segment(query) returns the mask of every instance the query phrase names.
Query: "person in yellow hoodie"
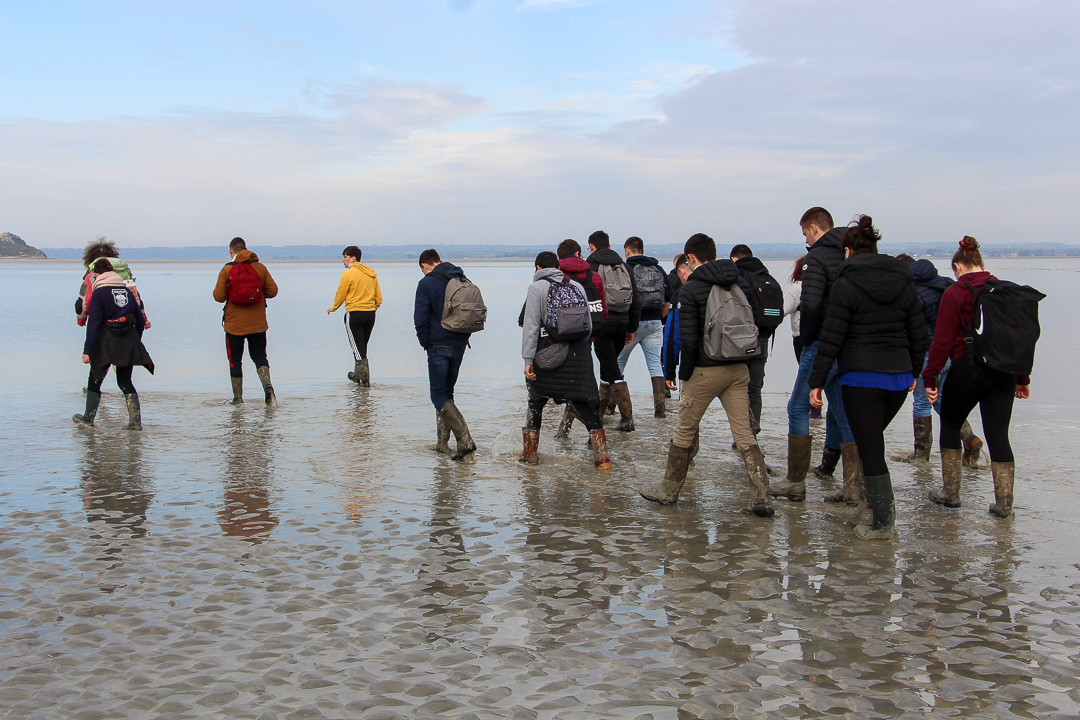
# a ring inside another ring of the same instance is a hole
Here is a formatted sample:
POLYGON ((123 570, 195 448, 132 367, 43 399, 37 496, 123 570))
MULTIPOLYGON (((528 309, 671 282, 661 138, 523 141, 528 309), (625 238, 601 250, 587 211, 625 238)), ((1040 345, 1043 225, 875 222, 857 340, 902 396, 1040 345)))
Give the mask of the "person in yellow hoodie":
POLYGON ((342 262, 346 269, 342 276, 332 305, 326 313, 331 314, 344 303, 346 308, 345 325, 355 362, 354 372, 348 373, 348 378, 363 387, 370 387, 370 376, 367 355, 367 346, 375 322, 376 312, 383 300, 375 271, 360 262, 362 252, 357 246, 348 246, 343 251, 342 262))

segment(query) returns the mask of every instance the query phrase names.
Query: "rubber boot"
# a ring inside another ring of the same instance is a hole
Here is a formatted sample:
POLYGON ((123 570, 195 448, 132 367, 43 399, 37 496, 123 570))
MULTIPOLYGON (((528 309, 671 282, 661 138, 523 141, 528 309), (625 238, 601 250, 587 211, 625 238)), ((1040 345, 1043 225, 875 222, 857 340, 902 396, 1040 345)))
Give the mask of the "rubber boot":
POLYGON ((750 417, 751 429, 756 437, 761 431, 760 421, 762 412, 762 405, 759 403, 754 403, 750 405, 750 417))
POLYGON ((569 438, 573 423, 575 419, 580 420, 578 413, 572 402, 566 402, 565 404, 563 416, 555 436, 556 439, 564 439, 569 438))
POLYGON ((600 409, 599 413, 601 417, 614 415, 614 403, 612 397, 612 390, 611 385, 600 382, 598 387, 600 398, 600 409))
POLYGON ((359 385, 366 388, 370 388, 370 379, 369 362, 366 358, 361 360, 357 363, 356 370, 359 385))
POLYGON ((661 418, 666 417, 666 395, 665 397, 666 384, 664 378, 660 377, 651 378, 653 392, 654 406, 654 417, 661 418))
POLYGON ((256 369, 264 391, 265 403, 267 407, 277 407, 277 402, 275 393, 271 382, 269 366, 263 366, 256 369))
POLYGON ((929 500, 949 508, 957 508, 961 506, 962 449, 941 448, 940 452, 941 458, 943 487, 939 490, 930 490, 929 495, 929 500))
POLYGON ((896 538, 895 527, 895 513, 894 498, 890 474, 865 477, 866 493, 868 502, 873 512, 873 521, 868 524, 862 523, 856 526, 855 533, 859 538, 874 540, 891 540, 896 538))
POLYGON ((770 500, 770 490, 765 461, 759 447, 756 444, 740 450, 749 479, 751 491, 751 502, 749 510, 754 514, 761 517, 770 517, 774 515, 775 510, 770 500))
POLYGON ((693 463, 700 449, 700 431, 696 431, 690 448, 689 449, 689 461, 693 463))
POLYGON ((835 469, 841 458, 841 452, 839 448, 831 448, 826 446, 823 450, 822 457, 820 465, 812 469, 812 473, 817 479, 824 480, 832 479, 835 469))
POLYGON ((826 502, 857 504, 860 496, 863 480, 861 466, 859 462, 857 446, 855 442, 841 443, 841 454, 843 466, 843 486, 839 493, 825 497, 826 502))
POLYGON ((929 461, 932 442, 932 417, 913 417, 914 449, 913 453, 903 458, 903 462, 929 461))
POLYGON ((100 392, 87 391, 85 401, 85 410, 83 414, 76 414, 72 416, 72 420, 77 424, 90 427, 93 427, 101 396, 100 392))
POLYGON ((442 454, 450 454, 450 449, 448 443, 451 432, 445 421, 443 414, 437 410, 436 412, 437 434, 437 443, 435 447, 436 452, 442 454))
POLYGON ((359 384, 360 382, 360 361, 356 361, 354 365, 354 370, 349 372, 347 375, 348 379, 353 382, 359 384))
POLYGON ((231 377, 231 381, 233 394, 233 398, 231 402, 234 405, 243 403, 242 395, 243 393, 243 377, 231 377))
POLYGON ((975 435, 969 422, 965 420, 961 428, 961 437, 964 450, 963 457, 963 465, 974 468, 979 468, 979 460, 984 443, 979 437, 975 435))
POLYGON ((690 448, 682 448, 671 443, 669 449, 664 479, 657 486, 648 490, 639 490, 639 494, 647 500, 665 505, 673 505, 677 502, 679 493, 685 481, 690 457, 690 448))
POLYGON ((995 502, 989 506, 989 513, 1000 518, 1006 518, 1013 515, 1013 495, 1015 472, 1015 462, 997 462, 991 461, 991 468, 994 482, 995 502))
POLYGON ((456 440, 456 450, 451 456, 451 460, 459 460, 476 451, 476 446, 472 439, 466 422, 454 402, 450 399, 440 409, 447 426, 454 435, 456 440))
POLYGON ((629 432, 635 430, 632 413, 632 404, 627 384, 624 380, 611 385, 612 398, 618 408, 620 416, 620 420, 616 429, 620 431, 629 432))
POLYGON ((139 397, 136 391, 129 394, 124 394, 125 404, 127 409, 129 420, 127 429, 140 431, 142 430, 141 415, 141 406, 139 397))
POLYGON ((590 431, 590 443, 593 449, 594 455, 594 464, 598 469, 605 470, 610 470, 611 466, 609 457, 607 451, 606 435, 603 429, 590 431))
POLYGON ((803 502, 806 496, 805 479, 811 461, 812 443, 812 436, 804 435, 788 434, 787 475, 784 481, 772 487, 769 492, 772 496, 784 497, 796 502, 803 502))
POLYGON ((537 452, 539 441, 540 430, 522 427, 523 445, 523 451, 522 455, 518 460, 521 462, 534 465, 539 464, 539 458, 537 452))

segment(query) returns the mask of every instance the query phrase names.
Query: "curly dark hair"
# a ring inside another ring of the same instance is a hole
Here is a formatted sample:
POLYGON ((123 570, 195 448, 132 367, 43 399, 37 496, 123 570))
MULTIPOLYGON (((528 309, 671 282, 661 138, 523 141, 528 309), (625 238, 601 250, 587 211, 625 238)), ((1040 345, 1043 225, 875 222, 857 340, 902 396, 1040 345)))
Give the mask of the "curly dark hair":
POLYGON ((84 267, 89 267, 99 258, 119 258, 119 253, 114 242, 110 241, 105 237, 101 236, 90 242, 83 251, 82 259, 84 267))

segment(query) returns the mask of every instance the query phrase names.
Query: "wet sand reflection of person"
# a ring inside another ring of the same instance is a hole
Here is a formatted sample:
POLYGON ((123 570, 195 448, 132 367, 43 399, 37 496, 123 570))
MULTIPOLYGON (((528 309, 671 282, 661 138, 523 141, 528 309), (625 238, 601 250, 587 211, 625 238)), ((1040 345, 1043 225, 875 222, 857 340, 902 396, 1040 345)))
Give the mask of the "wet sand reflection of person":
POLYGON ((103 551, 108 558, 117 558, 132 538, 141 538, 147 534, 146 520, 148 508, 154 497, 153 480, 145 474, 142 459, 142 436, 134 433, 110 434, 95 432, 80 437, 83 449, 80 459, 81 472, 80 489, 87 519, 92 528, 100 529, 93 537, 104 541, 103 551))
POLYGON ((459 517, 466 508, 466 500, 472 484, 464 479, 459 466, 450 467, 440 464, 435 467, 430 497, 431 514, 428 546, 436 554, 426 554, 417 575, 424 582, 423 591, 432 596, 432 601, 421 605, 425 615, 448 614, 447 624, 459 624, 466 625, 479 619, 479 613, 464 609, 461 605, 468 605, 468 599, 483 597, 488 589, 467 582, 478 573, 474 569, 465 544, 459 517))
POLYGON ((338 410, 333 421, 334 426, 346 428, 344 443, 350 449, 344 466, 332 470, 341 487, 342 503, 346 518, 350 520, 361 520, 369 508, 377 507, 380 495, 375 493, 383 487, 374 480, 378 477, 377 462, 382 459, 376 451, 382 441, 378 434, 379 405, 376 398, 355 385, 355 391, 351 393, 347 404, 338 410))
POLYGON ((224 499, 218 514, 218 523, 225 535, 241 538, 253 544, 260 543, 267 539, 280 521, 274 513, 271 493, 273 474, 273 452, 272 442, 266 430, 252 420, 250 425, 241 406, 236 406, 231 411, 223 432, 226 442, 223 477, 224 499))

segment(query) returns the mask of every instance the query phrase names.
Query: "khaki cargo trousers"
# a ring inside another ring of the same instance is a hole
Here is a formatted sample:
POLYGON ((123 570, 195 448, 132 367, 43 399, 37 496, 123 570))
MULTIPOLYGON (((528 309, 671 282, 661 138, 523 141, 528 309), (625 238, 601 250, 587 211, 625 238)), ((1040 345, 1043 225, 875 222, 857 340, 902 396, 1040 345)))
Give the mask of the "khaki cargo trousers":
POLYGON ((719 398, 725 410, 735 443, 741 449, 756 445, 756 438, 751 428, 748 392, 750 375, 746 363, 696 368, 691 378, 682 383, 679 415, 672 444, 682 448, 691 448, 702 418, 714 398, 719 398))

